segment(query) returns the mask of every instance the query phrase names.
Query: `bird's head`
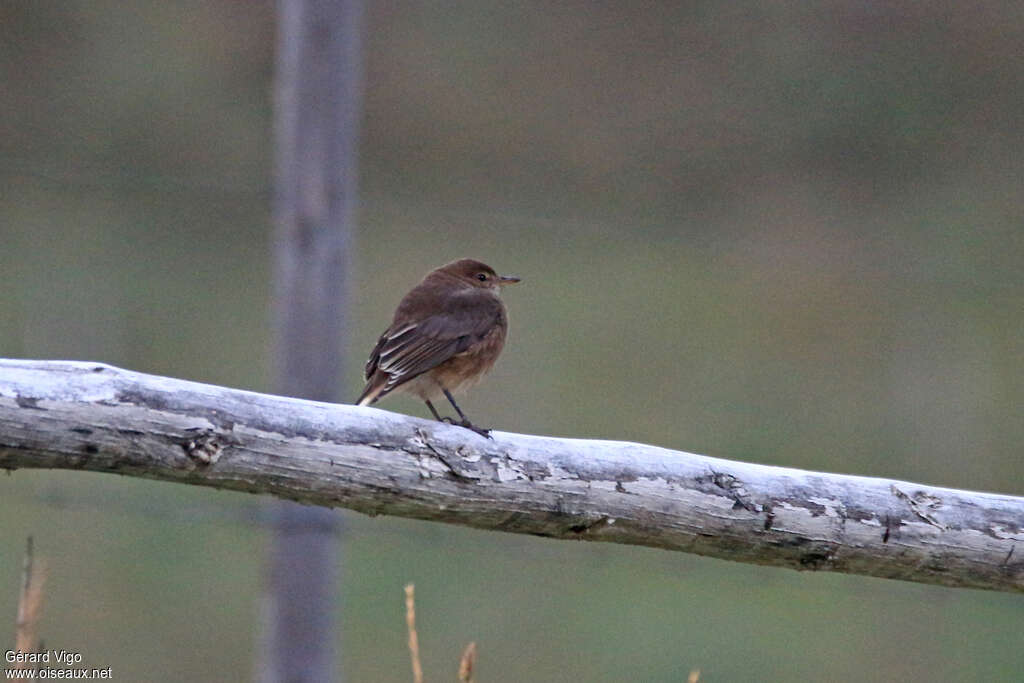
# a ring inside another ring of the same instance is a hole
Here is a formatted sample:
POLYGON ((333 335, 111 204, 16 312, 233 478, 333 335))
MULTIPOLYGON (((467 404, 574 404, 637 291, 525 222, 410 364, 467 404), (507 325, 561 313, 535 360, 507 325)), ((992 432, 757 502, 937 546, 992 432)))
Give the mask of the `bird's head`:
POLYGON ((498 290, 503 286, 520 282, 520 277, 498 275, 491 267, 479 261, 472 259, 459 259, 437 269, 441 272, 453 277, 470 286, 478 288, 498 290))

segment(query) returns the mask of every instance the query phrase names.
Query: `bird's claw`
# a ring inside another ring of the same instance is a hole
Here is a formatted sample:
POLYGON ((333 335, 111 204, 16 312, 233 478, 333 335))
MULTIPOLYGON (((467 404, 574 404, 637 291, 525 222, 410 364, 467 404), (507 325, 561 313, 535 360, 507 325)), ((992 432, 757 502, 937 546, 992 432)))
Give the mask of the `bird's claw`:
POLYGON ((481 428, 477 427, 467 420, 456 421, 452 418, 446 416, 440 420, 447 424, 458 426, 468 429, 488 439, 493 439, 490 433, 492 429, 481 428))
POLYGON ((491 429, 485 428, 480 428, 473 425, 467 421, 458 423, 458 425, 471 430, 484 437, 490 439, 494 439, 491 435, 491 429))

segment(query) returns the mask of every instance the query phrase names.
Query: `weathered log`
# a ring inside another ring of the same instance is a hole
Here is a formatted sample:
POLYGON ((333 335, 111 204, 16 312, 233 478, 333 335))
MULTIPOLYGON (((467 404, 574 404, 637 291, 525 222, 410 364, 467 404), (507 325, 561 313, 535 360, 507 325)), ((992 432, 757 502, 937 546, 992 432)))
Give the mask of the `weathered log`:
POLYGON ((489 440, 463 428, 374 409, 286 398, 128 371, 97 363, 0 359, 0 468, 58 468, 109 472, 279 496, 311 504, 348 508, 371 515, 386 514, 564 539, 578 539, 644 545, 757 564, 850 573, 953 586, 1024 592, 1024 522, 1024 498, 943 488, 898 481, 742 463, 634 443, 556 438, 497 432, 489 440))

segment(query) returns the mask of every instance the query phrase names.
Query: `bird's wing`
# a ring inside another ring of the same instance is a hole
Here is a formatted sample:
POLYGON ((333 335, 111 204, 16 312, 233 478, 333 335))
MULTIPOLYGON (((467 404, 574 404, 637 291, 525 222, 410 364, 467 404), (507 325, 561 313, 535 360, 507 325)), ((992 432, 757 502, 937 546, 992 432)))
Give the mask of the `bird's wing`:
POLYGON ((453 294, 438 302, 439 311, 416 322, 396 323, 381 336, 367 361, 365 373, 368 382, 380 371, 388 375, 387 381, 379 395, 382 396, 401 384, 435 367, 480 341, 499 321, 503 314, 502 305, 496 297, 483 292, 471 291, 464 294, 453 294))

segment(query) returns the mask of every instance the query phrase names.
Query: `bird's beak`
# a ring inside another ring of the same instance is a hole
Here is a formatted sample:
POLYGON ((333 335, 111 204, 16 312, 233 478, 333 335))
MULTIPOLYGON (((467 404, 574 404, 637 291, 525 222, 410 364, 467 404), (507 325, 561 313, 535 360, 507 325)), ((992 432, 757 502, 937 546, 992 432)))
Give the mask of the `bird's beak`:
POLYGON ((516 276, 499 276, 499 285, 505 285, 514 284, 520 282, 520 278, 516 276))

